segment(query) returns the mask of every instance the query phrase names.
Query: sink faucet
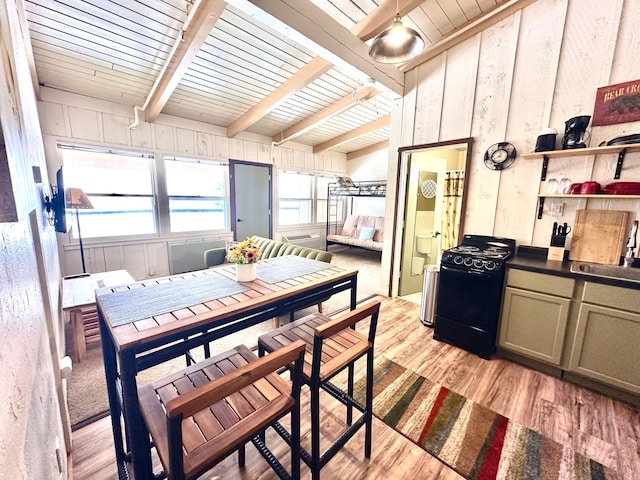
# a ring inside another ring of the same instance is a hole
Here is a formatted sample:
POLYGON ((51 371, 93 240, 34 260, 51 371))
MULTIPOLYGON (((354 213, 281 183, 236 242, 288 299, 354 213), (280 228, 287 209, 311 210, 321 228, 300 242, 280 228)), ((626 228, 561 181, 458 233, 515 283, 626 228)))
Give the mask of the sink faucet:
POLYGON ((629 267, 633 264, 634 258, 634 250, 637 246, 636 238, 638 229, 639 222, 636 219, 633 223, 629 239, 627 243, 627 251, 624 258, 624 264, 623 262, 624 267, 629 267))

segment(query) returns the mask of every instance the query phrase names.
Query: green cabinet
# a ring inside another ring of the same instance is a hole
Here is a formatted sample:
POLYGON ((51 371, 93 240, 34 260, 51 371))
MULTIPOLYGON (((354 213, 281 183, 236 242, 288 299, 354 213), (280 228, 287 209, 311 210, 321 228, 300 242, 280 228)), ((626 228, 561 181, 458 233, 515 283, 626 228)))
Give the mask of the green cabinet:
POLYGON ((601 382, 636 393, 640 393, 640 298, 638 291, 590 282, 586 282, 579 311, 575 333, 571 347, 569 366, 570 371, 601 382))
POLYGON ((572 296, 574 291, 575 280, 567 278, 514 269, 508 269, 507 274, 507 284, 504 296, 498 342, 500 348, 560 367, 572 296))

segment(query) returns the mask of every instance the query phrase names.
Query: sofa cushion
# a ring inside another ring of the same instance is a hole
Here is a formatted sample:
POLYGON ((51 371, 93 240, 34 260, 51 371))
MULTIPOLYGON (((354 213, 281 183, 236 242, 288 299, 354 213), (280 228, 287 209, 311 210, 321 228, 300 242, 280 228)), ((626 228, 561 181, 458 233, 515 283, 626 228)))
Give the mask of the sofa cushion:
POLYGON ((352 214, 347 217, 343 226, 341 233, 342 236, 353 237, 358 239, 363 228, 375 228, 375 233, 372 240, 376 242, 382 242, 384 237, 384 222, 385 220, 383 216, 375 216, 352 214))
POLYGON ((361 240, 372 240, 376 231, 376 229, 372 227, 365 227, 361 229, 361 230, 359 238, 361 240))

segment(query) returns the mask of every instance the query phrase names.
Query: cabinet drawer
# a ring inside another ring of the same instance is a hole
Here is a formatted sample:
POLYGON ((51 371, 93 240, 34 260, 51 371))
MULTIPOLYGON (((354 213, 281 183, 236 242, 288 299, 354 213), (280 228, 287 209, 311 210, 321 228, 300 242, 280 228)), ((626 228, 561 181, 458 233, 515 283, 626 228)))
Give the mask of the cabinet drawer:
POLYGON ((614 286, 591 282, 585 282, 585 285, 582 300, 584 302, 640 313, 640 295, 638 291, 621 287, 614 286))
POLYGON ((534 291, 562 297, 572 298, 575 284, 575 279, 558 276, 545 274, 510 268, 507 270, 507 285, 525 290, 534 291))
POLYGON ((583 303, 580 308, 577 327, 571 353, 569 370, 613 386, 619 387, 640 394, 640 350, 638 346, 640 339, 640 315, 599 306, 583 303))

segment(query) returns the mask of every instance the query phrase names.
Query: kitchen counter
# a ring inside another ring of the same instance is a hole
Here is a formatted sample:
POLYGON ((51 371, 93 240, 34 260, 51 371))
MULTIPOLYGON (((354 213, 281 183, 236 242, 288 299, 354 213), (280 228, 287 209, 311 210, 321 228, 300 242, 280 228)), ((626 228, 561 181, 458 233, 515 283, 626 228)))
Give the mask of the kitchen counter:
MULTIPOLYGON (((507 262, 507 268, 511 268, 577 279, 593 282, 637 290, 640 290, 640 282, 631 281, 587 274, 576 273, 571 271, 571 261, 567 259, 563 262, 547 260, 547 249, 541 247, 519 246, 516 255, 507 262)), ((637 264, 640 259, 636 259, 637 264)))

